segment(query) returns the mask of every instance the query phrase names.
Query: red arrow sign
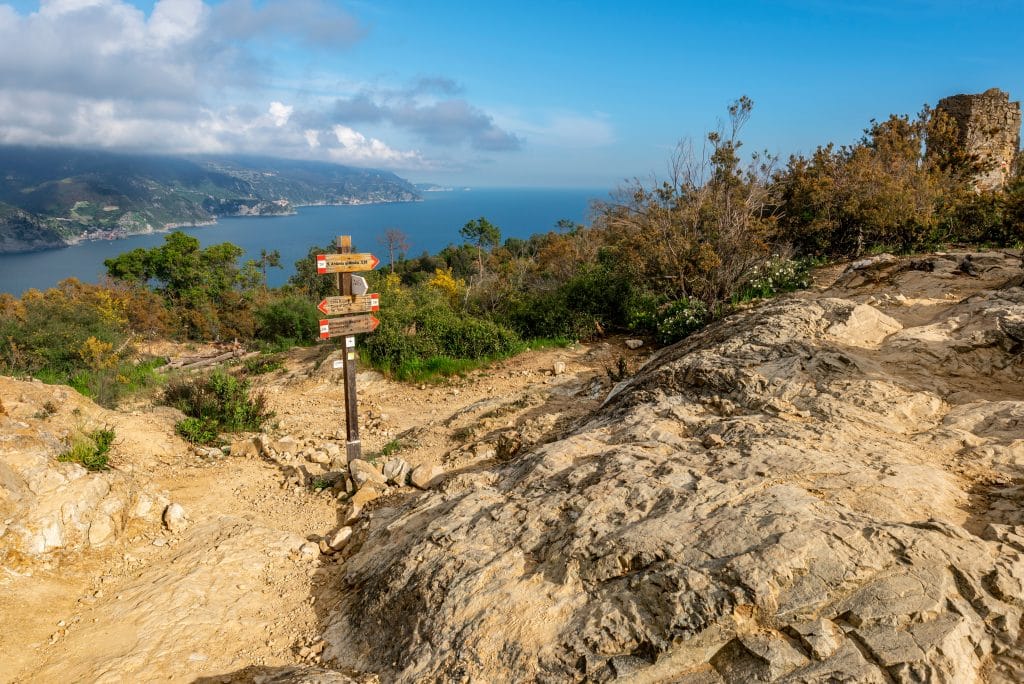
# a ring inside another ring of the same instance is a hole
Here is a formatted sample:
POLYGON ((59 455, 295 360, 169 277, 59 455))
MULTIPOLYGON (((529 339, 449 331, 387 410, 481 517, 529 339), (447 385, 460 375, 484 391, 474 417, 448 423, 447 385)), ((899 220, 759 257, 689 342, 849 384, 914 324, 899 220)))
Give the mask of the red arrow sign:
POLYGON ((372 315, 361 315, 342 318, 326 319, 320 319, 319 326, 321 339, 372 332, 378 327, 380 321, 372 315))
POLYGON ((326 297, 316 306, 323 314, 328 315, 350 314, 379 311, 379 294, 374 294, 326 297))
POLYGON ((359 272, 373 270, 380 262, 377 257, 369 253, 353 253, 349 254, 321 254, 316 256, 316 265, 318 274, 359 272))

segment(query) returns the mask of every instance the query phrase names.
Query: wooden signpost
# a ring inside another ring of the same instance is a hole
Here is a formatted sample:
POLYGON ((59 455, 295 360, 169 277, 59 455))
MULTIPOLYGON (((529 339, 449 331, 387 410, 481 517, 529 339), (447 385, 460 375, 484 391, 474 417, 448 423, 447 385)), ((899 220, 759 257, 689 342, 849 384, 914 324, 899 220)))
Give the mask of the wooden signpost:
POLYGON ((373 332, 379 324, 379 320, 371 315, 362 315, 343 318, 321 319, 319 323, 321 339, 373 332))
POLYGON ((354 295, 350 297, 338 296, 327 297, 318 304, 318 309, 325 315, 353 314, 379 311, 379 294, 354 295))
POLYGON ((351 236, 338 236, 336 244, 339 253, 316 255, 317 273, 322 274, 336 274, 339 296, 327 297, 319 303, 318 308, 324 315, 345 315, 344 317, 321 319, 319 323, 320 338, 344 337, 343 371, 345 390, 346 436, 346 453, 348 462, 362 457, 359 433, 356 394, 356 369, 355 334, 371 332, 379 325, 379 320, 369 312, 379 311, 379 294, 366 294, 365 283, 359 276, 353 276, 354 272, 373 270, 380 262, 374 255, 367 253, 352 253, 351 236), (361 281, 361 292, 356 293, 353 288, 353 280, 361 281))
POLYGON ((342 252, 338 254, 322 254, 316 256, 317 274, 349 273, 373 270, 381 262, 371 253, 348 253, 342 252))

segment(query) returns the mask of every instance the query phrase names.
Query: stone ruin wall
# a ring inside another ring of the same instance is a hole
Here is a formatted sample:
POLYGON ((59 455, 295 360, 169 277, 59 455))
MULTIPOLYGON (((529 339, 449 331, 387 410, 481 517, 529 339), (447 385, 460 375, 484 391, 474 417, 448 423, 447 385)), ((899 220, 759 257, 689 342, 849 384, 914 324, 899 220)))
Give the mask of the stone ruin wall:
POLYGON ((1020 102, 1011 102, 1007 93, 995 87, 980 94, 959 94, 939 100, 937 108, 951 115, 958 125, 958 143, 968 152, 976 155, 988 167, 976 179, 976 188, 988 190, 1002 187, 1022 160, 1020 152, 1021 110, 1020 102))

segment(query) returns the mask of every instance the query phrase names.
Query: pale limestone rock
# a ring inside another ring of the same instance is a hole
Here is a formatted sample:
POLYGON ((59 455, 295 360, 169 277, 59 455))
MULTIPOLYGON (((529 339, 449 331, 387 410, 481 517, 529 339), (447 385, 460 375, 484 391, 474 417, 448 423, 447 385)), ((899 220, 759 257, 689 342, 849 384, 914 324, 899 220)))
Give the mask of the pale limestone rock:
POLYGON ((111 517, 107 515, 101 515, 94 520, 89 526, 88 539, 91 546, 97 547, 102 545, 109 541, 114 535, 116 531, 115 525, 111 517))
POLYGON ((937 258, 934 271, 900 271, 898 259, 871 261, 850 289, 890 280, 907 299, 896 319, 845 295, 844 288, 777 299, 734 315, 656 354, 592 419, 556 441, 506 450, 516 458, 485 465, 472 487, 445 487, 360 519, 361 546, 345 559, 345 598, 328 621, 326 656, 361 671, 389 671, 396 681, 443 680, 456 670, 468 680, 637 681, 978 681, 1005 682, 1022 680, 1020 558, 1024 553, 1024 496, 1014 455, 1024 417, 1024 370, 997 327, 1000 313, 1024 302, 1024 289, 1002 286, 1020 275, 1015 255, 994 256, 969 287, 998 283, 999 289, 945 299, 936 283, 949 283, 959 255, 937 258), (970 480, 956 463, 1000 473, 1001 486, 970 480), (722 437, 724 448, 704 448, 709 434, 722 437))
POLYGON ((367 483, 382 486, 386 484, 386 480, 384 476, 375 466, 364 460, 360 459, 353 459, 348 465, 350 477, 357 488, 361 488, 367 483))
POLYGON ((261 454, 261 441, 257 438, 250 437, 233 441, 230 446, 230 453, 232 457, 255 458, 261 454))
POLYGON ((399 458, 394 458, 384 463, 382 473, 387 483, 392 483, 398 486, 404 486, 407 482, 412 469, 411 465, 403 459, 399 458))
POLYGON ((188 523, 188 519, 184 507, 177 503, 171 503, 165 509, 162 517, 164 525, 169 531, 174 532, 180 531, 186 527, 188 523))
POLYGON ((331 462, 331 457, 323 451, 312 451, 307 456, 307 458, 310 462, 328 466, 331 462))
POLYGON ((430 489, 440 484, 443 480, 445 475, 444 470, 440 466, 429 464, 425 464, 417 467, 410 473, 410 483, 420 489, 430 489))
POLYGON ((350 526, 343 526, 326 538, 327 545, 333 550, 337 551, 344 547, 352 535, 353 531, 350 526))

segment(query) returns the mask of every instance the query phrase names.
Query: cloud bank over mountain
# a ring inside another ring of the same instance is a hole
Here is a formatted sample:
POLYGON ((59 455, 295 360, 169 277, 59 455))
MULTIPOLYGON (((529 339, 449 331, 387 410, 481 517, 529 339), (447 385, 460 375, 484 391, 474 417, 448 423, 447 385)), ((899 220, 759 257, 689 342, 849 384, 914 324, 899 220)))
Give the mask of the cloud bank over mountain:
POLYGON ((370 29, 348 12, 322 0, 230 0, 216 5, 198 0, 158 0, 149 13, 121 0, 48 0, 31 12, 0 3, 0 143, 83 146, 162 153, 256 153, 407 170, 449 169, 478 154, 508 153, 521 149, 526 139, 519 133, 500 127, 486 110, 468 99, 457 82, 445 76, 418 77, 400 86, 360 81, 349 74, 305 74, 289 55, 299 52, 336 57, 364 40, 370 29), (318 79, 329 87, 312 89, 306 83, 318 79))

